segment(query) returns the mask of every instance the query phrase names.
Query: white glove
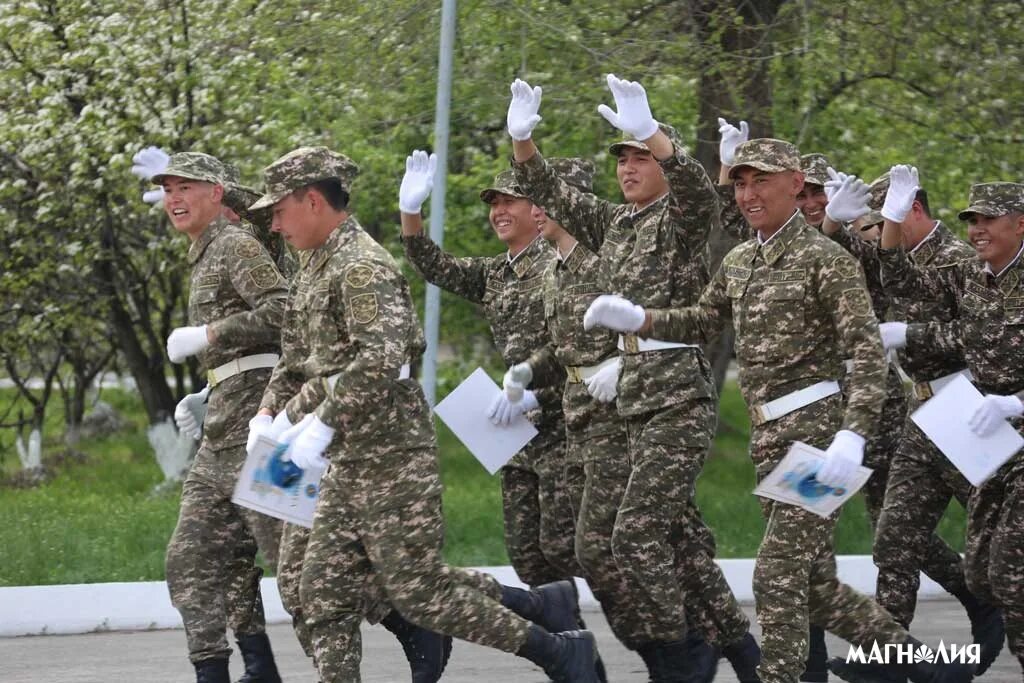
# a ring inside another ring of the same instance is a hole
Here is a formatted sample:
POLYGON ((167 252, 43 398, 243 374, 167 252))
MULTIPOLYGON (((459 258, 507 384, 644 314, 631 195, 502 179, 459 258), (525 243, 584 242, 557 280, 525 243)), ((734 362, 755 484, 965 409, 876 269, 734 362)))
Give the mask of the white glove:
POLYGON ((133 156, 133 165, 130 170, 132 174, 143 180, 149 181, 155 176, 164 172, 169 164, 170 156, 160 148, 155 146, 151 146, 141 150, 133 156))
POLYGON ((837 223, 844 223, 851 222, 871 211, 868 202, 870 198, 870 189, 864 182, 855 176, 847 176, 840 180, 839 175, 834 169, 828 168, 831 183, 839 181, 838 186, 833 185, 833 191, 825 208, 826 217, 837 223))
POLYGON ((907 323, 901 322, 884 322, 879 325, 880 336, 884 347, 887 352, 894 349, 900 349, 905 348, 907 341, 907 323))
POLYGON ((247 453, 251 454, 255 448, 259 437, 264 436, 277 442, 283 433, 293 426, 287 415, 286 411, 282 410, 274 417, 267 415, 257 415, 249 421, 249 433, 246 447, 247 453))
POLYGON ((620 332, 635 332, 643 326, 646 318, 645 310, 641 306, 637 305, 618 295, 600 295, 591 304, 585 314, 583 322, 585 330, 590 330, 597 326, 602 326, 620 332))
POLYGON ((890 170, 890 182, 881 211, 883 217, 895 223, 902 223, 911 209, 919 187, 918 171, 915 167, 907 165, 895 165, 890 170))
POLYGON ((727 166, 732 166, 734 161, 736 148, 742 143, 749 139, 749 129, 746 121, 740 121, 740 126, 738 129, 723 118, 718 117, 720 138, 719 153, 721 164, 727 166))
POLYGON ((181 363, 188 357, 196 354, 208 348, 210 344, 207 334, 207 325, 200 326, 180 327, 172 331, 167 341, 167 354, 172 363, 181 363))
POLYGON ((155 189, 144 192, 142 198, 145 203, 152 204, 156 204, 164 200, 165 192, 162 187, 160 187, 155 189))
POLYGON ((1004 396, 998 395, 985 395, 981 403, 967 422, 970 428, 978 437, 984 437, 994 432, 1001 422, 1007 419, 1021 416, 1024 412, 1024 403, 1015 395, 1004 396))
POLYGON ((517 416, 540 407, 534 391, 525 390, 521 401, 511 401, 505 392, 499 393, 492 402, 487 414, 495 426, 508 426, 517 416))
POLYGON ((828 166, 827 170, 830 180, 826 181, 824 188, 828 202, 831 200, 843 183, 849 176, 846 173, 834 171, 836 170, 828 166))
POLYGON ((831 444, 825 452, 826 459, 816 474, 816 479, 822 484, 835 488, 846 487, 852 479, 862 462, 865 443, 865 438, 849 430, 840 430, 835 436, 831 444))
POLYGON ((407 157, 405 174, 402 180, 399 192, 399 208, 402 213, 413 214, 420 213, 422 205, 431 193, 437 161, 436 154, 427 155, 426 151, 414 150, 412 154, 407 157))
POLYGON ((587 390, 594 399, 602 403, 609 403, 615 400, 617 393, 617 384, 621 360, 616 358, 616 362, 600 369, 596 374, 586 381, 587 390))
POLYGON ((503 389, 510 402, 517 402, 522 400, 525 388, 532 380, 533 376, 532 369, 528 363, 519 363, 511 367, 505 374, 503 378, 503 389))
POLYGON ((613 95, 617 111, 613 110, 604 104, 599 105, 598 110, 601 115, 615 127, 636 139, 642 141, 650 138, 658 131, 658 125, 652 115, 645 90, 639 83, 619 79, 612 74, 607 74, 607 83, 613 95))
POLYGON ((520 141, 529 140, 532 136, 532 131, 542 119, 538 114, 543 89, 539 86, 531 88, 528 83, 517 78, 511 85, 512 99, 509 106, 507 116, 507 129, 513 140, 520 141))
POLYGON ((199 392, 186 395, 177 405, 174 412, 174 419, 179 431, 196 440, 201 439, 203 418, 206 411, 204 406, 210 390, 209 385, 199 392))
POLYGON ((336 431, 322 422, 316 415, 311 413, 306 416, 299 424, 285 431, 279 441, 290 444, 282 459, 289 459, 301 469, 318 468, 327 468, 328 461, 323 457, 323 453, 331 442, 336 431))

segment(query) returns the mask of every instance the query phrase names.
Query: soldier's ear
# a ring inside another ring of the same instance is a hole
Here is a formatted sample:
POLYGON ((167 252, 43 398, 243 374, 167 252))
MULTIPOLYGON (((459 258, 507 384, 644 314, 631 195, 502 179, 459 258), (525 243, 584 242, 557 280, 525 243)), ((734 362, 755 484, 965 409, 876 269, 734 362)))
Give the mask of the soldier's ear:
POLYGON ((216 202, 220 202, 223 200, 224 192, 224 187, 219 184, 212 184, 212 197, 216 202))
POLYGON ((1015 216, 1014 234, 1020 236, 1024 236, 1024 213, 1016 213, 1015 216))

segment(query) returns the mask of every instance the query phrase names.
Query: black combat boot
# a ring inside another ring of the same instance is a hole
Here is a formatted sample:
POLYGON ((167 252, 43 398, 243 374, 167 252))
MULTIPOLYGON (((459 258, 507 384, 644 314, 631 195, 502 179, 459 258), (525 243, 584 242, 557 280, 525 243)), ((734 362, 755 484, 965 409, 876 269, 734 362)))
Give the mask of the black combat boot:
POLYGON ((704 683, 713 680, 717 665, 717 656, 713 649, 699 636, 692 634, 685 639, 672 641, 651 641, 640 646, 637 650, 647 667, 650 683, 704 683))
POLYGON ((245 673, 237 683, 282 683, 270 645, 269 639, 265 632, 251 635, 242 635, 237 637, 237 641, 245 666, 245 673))
POLYGON ((977 667, 976 675, 979 676, 987 671, 1002 649, 1005 638, 1005 629, 1002 611, 996 606, 982 602, 972 593, 965 588, 962 592, 952 593, 966 609, 970 622, 973 642, 980 645, 980 660, 977 667))
POLYGON ((229 671, 229 660, 226 658, 212 658, 193 663, 196 671, 196 683, 231 683, 229 671))
POLYGON ((595 641, 592 633, 588 631, 572 631, 551 634, 535 624, 530 624, 527 641, 516 654, 540 666, 554 683, 598 683, 595 669, 596 651, 595 641))
POLYGON ((736 674, 739 683, 760 683, 757 667, 761 659, 761 652, 758 644, 749 631, 738 641, 723 648, 721 653, 729 662, 736 674))
POLYGON ((525 590, 502 585, 501 604, 523 618, 542 627, 551 633, 559 633, 578 629, 579 612, 577 592, 573 582, 568 580, 545 584, 530 590, 525 590))
POLYGON ((825 637, 825 632, 821 627, 811 624, 808 631, 809 641, 809 650, 804 672, 800 676, 799 681, 807 683, 827 683, 829 670, 828 663, 828 655, 825 637))
POLYGON ((452 644, 452 636, 443 636, 415 625, 405 619, 393 609, 381 622, 400 642, 410 666, 412 683, 436 683, 440 678, 446 666, 451 652, 452 644))
POLYGON ((689 683, 713 683, 717 670, 719 655, 716 649, 712 646, 701 636, 691 630, 686 636, 684 643, 686 662, 683 666, 687 672, 683 680, 689 683))
MULTIPOLYGON (((908 680, 912 683, 971 683, 975 674, 975 665, 964 663, 929 662, 924 659, 910 663, 871 664, 848 663, 839 658, 834 658, 828 663, 833 672, 846 680, 856 683, 863 681, 870 683, 903 683, 908 680)), ((912 637, 908 637, 904 644, 912 646, 915 652, 924 645, 912 637)))
MULTIPOLYGON (((595 666, 596 673, 599 683, 608 683, 607 672, 599 652, 597 652, 595 666)), ((587 630, 587 627, 581 615, 577 620, 578 623, 577 630, 587 630)))

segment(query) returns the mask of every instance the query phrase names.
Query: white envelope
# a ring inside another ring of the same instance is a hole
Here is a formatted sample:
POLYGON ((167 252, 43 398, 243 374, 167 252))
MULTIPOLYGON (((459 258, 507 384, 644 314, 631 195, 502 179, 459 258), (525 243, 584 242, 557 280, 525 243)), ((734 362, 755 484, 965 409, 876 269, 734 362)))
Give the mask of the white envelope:
POLYGON ((482 368, 478 368, 436 406, 434 411, 445 423, 489 473, 494 474, 539 433, 533 424, 522 415, 517 416, 507 427, 494 426, 487 415, 487 411, 495 397, 502 391, 482 368))
POLYGON ((296 483, 286 488, 275 486, 271 481, 268 463, 278 443, 266 437, 260 436, 254 452, 246 457, 231 500, 236 504, 291 523, 311 528, 319 491, 319 481, 325 469, 308 468, 296 483))
POLYGON ((798 506, 822 517, 828 517, 858 491, 866 482, 872 474, 872 470, 863 466, 858 467, 850 486, 846 488, 833 488, 822 485, 813 477, 826 458, 823 451, 796 440, 782 461, 754 490, 755 495, 798 506))
POLYGON ((992 434, 981 438, 969 429, 968 421, 984 397, 965 376, 960 375, 951 380, 912 414, 911 418, 973 486, 979 486, 990 477, 1024 445, 1024 439, 1008 422, 1003 421, 992 434))

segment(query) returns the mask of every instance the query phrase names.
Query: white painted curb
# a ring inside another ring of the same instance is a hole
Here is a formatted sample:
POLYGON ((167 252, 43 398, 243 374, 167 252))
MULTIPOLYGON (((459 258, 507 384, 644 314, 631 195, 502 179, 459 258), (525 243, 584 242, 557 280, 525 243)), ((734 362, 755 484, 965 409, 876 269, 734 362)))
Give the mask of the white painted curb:
MULTIPOLYGON (((182 628, 180 616, 171 604, 165 582, 138 582, 134 583, 108 583, 0 588, 0 636, 11 636, 84 633, 98 631, 182 628)), ((873 595, 877 573, 870 556, 839 556, 838 561, 839 578, 860 592, 873 595)), ((718 562, 737 599, 743 602, 753 602, 752 588, 753 559, 723 559, 718 562)), ((261 585, 266 617, 269 624, 291 621, 282 606, 275 579, 264 578, 261 585)), ((522 586, 511 566, 474 568, 494 575, 501 583, 522 586)), ((919 597, 932 598, 945 595, 944 590, 923 575, 919 597)), ((597 609, 597 603, 584 580, 576 579, 580 589, 580 604, 586 609, 597 609)))

